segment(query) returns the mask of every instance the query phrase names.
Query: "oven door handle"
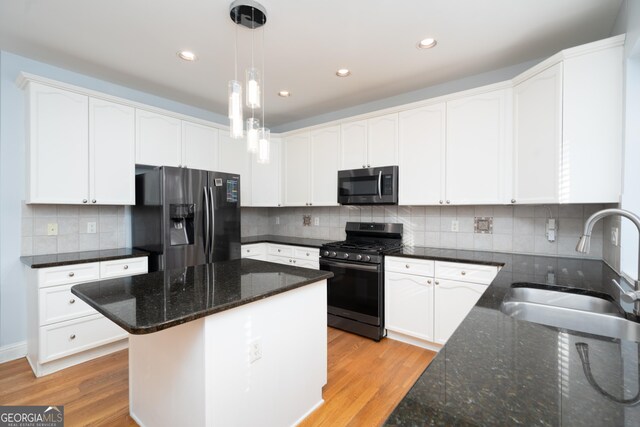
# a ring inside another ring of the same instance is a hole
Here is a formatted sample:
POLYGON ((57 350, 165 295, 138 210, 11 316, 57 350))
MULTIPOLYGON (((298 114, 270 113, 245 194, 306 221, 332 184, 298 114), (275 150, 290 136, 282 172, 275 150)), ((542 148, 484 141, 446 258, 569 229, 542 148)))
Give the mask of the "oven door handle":
POLYGON ((320 259, 321 266, 323 264, 329 266, 341 267, 345 268, 349 268, 366 271, 378 272, 379 268, 379 265, 364 264, 350 263, 341 262, 337 261, 320 259))
POLYGON ((381 200, 382 198, 382 171, 379 171, 378 180, 378 195, 381 200))

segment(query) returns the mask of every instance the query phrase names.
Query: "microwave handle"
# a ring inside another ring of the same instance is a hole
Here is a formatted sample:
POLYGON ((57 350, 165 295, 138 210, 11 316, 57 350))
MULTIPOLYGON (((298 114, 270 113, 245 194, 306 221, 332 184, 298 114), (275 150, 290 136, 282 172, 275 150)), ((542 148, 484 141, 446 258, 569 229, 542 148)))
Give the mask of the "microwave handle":
POLYGON ((381 200, 382 198, 382 171, 379 171, 378 182, 378 195, 381 200))

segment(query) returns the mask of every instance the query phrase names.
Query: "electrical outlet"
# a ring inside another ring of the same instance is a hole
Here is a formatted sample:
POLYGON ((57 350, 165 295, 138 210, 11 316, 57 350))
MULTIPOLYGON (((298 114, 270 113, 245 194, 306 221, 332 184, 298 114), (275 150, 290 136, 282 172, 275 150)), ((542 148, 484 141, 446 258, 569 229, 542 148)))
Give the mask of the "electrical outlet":
POLYGON ((262 358, 262 350, 261 339, 257 338, 255 339, 249 343, 249 359, 250 363, 253 363, 262 358))
POLYGON ((611 230, 611 244, 613 244, 615 246, 619 246, 619 228, 617 227, 612 227, 611 230))
POLYGON ((320 224, 319 217, 314 217, 314 226, 319 226, 320 224))
POLYGON ((280 218, 281 217, 277 216, 275 218, 275 224, 278 225, 280 224, 280 218))
POLYGON ((89 234, 95 234, 97 230, 97 226, 96 222, 87 222, 87 231, 85 231, 89 234))
POLYGON ((458 232, 459 230, 459 221, 457 220, 452 220, 451 223, 451 231, 454 232, 458 232))
POLYGON ((48 223, 47 226, 47 235, 50 236, 54 236, 58 235, 58 224, 56 223, 48 223))

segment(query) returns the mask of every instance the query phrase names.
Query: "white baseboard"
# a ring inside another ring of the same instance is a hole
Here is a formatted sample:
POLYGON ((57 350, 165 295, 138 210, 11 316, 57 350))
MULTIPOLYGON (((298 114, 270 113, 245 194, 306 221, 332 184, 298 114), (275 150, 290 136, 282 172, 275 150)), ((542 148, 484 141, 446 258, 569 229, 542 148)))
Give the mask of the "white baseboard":
POLYGON ((0 363, 2 363, 25 357, 27 353, 27 342, 25 341, 20 342, 0 347, 0 363))

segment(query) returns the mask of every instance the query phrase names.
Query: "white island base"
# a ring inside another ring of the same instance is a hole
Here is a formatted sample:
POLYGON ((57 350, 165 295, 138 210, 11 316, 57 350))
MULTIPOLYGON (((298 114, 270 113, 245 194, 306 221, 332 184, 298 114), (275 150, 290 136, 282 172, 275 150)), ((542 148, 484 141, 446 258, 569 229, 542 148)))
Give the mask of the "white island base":
POLYGON ((139 425, 148 427, 165 426, 289 426, 296 425, 323 403, 322 388, 327 382, 327 310, 326 279, 318 282, 154 333, 143 335, 131 335, 129 341, 129 372, 130 414, 139 425), (256 346, 261 354, 259 359, 251 362, 256 356, 256 346))

